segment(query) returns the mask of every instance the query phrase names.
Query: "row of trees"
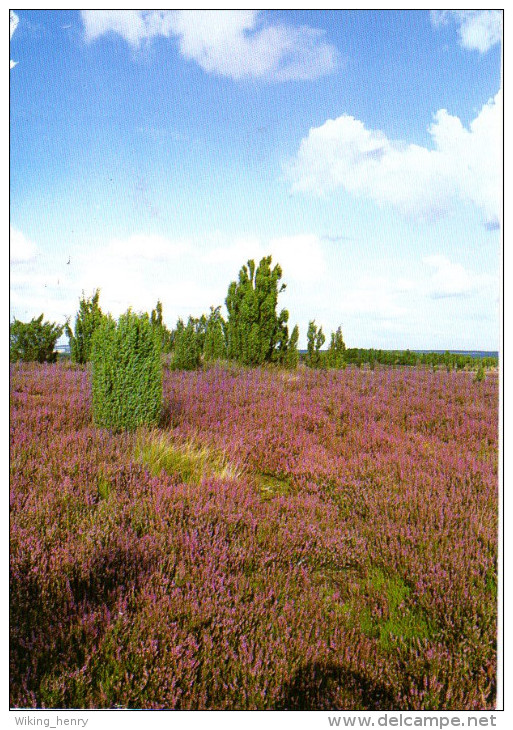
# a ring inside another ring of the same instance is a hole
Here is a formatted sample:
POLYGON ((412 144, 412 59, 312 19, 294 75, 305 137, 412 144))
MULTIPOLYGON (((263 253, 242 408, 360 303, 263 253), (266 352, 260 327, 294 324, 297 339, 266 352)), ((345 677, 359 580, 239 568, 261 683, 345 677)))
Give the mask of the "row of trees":
MULTIPOLYGON (((171 367, 178 369, 195 369, 205 362, 229 359, 251 367, 271 363, 293 368, 299 361, 298 342, 300 333, 296 324, 289 336, 288 325, 289 314, 286 308, 277 313, 278 294, 286 287, 280 283, 282 272, 280 265, 271 266, 272 260, 269 256, 263 258, 257 267, 252 259, 240 269, 238 280, 230 284, 225 302, 228 316, 225 320, 221 313, 221 306, 211 307, 208 315, 203 314, 198 318, 190 316, 186 322, 179 318, 173 331, 168 329, 164 322, 162 302, 158 301, 148 318, 150 326, 155 330, 162 353, 171 355, 168 359, 171 367)), ((67 321, 65 328, 70 344, 72 361, 82 364, 90 361, 93 335, 106 316, 99 306, 99 289, 89 298, 82 296, 73 331, 67 321)))
MULTIPOLYGON (((252 259, 240 269, 238 279, 230 283, 225 301, 228 317, 224 320, 220 306, 210 308, 209 314, 177 321, 175 328, 169 331, 163 320, 163 308, 160 300, 148 316, 148 323, 156 334, 161 352, 167 354, 170 367, 178 369, 194 369, 204 363, 229 359, 251 367, 270 363, 293 369, 301 358, 310 368, 342 368, 348 364, 363 365, 413 365, 444 366, 448 369, 476 367, 476 360, 470 356, 447 353, 417 353, 355 348, 346 348, 340 327, 332 333, 328 349, 322 349, 326 341, 322 328, 317 326, 314 319, 308 323, 306 355, 300 356, 298 349, 299 331, 296 324, 289 335, 289 313, 285 308, 278 312, 278 296, 287 286, 281 282, 282 270, 278 263, 273 268, 271 256, 263 257, 257 267, 252 259)), ((96 290, 90 298, 82 297, 72 330, 69 321, 63 326, 43 321, 43 315, 29 323, 23 323, 15 319, 10 330, 10 360, 52 362, 56 360, 55 344, 64 331, 69 339, 72 361, 83 364, 91 360, 92 336, 106 317, 99 305, 100 290, 96 290)), ((480 361, 483 367, 497 366, 497 358, 486 358, 480 361)))
POLYGON ((421 365, 436 369, 440 367, 449 370, 456 370, 475 369, 480 367, 489 368, 498 366, 498 358, 490 356, 486 357, 474 357, 469 354, 462 354, 446 352, 413 352, 409 350, 401 351, 393 351, 356 348, 348 348, 345 352, 344 359, 346 364, 353 364, 359 367, 367 363, 372 369, 377 364, 388 366, 410 366, 414 367, 421 365))

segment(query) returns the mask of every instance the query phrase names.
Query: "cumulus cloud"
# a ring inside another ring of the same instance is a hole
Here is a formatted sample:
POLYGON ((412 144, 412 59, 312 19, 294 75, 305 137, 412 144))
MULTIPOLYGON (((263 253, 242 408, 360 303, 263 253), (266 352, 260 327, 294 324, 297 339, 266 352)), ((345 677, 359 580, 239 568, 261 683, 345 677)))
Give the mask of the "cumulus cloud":
MULTIPOLYGON (((186 277, 183 273, 190 261, 190 248, 187 241, 171 239, 155 234, 138 233, 124 238, 115 238, 95 244, 94 252, 86 257, 77 251, 77 270, 80 272, 76 280, 76 290, 90 292, 99 287, 106 310, 117 316, 131 306, 137 311, 150 311, 155 305, 158 298, 166 302, 175 303, 178 288, 185 288, 186 277)), ((184 303, 190 304, 191 289, 188 298, 184 298, 184 303)))
POLYGON ((10 228, 10 260, 11 264, 21 263, 30 261, 36 256, 37 250, 36 245, 31 241, 20 231, 16 229, 11 225, 10 228))
POLYGON ((433 255, 423 259, 424 263, 434 270, 427 283, 427 293, 431 298, 435 299, 466 296, 480 291, 494 283, 494 279, 487 275, 479 275, 467 270, 462 264, 451 262, 445 255, 433 255))
POLYGON ((298 27, 267 23, 261 11, 249 10, 187 10, 173 11, 103 10, 83 10, 82 14, 86 40, 93 41, 108 32, 116 33, 125 39, 134 49, 158 36, 177 38, 180 53, 186 58, 199 64, 205 71, 238 80, 252 78, 283 81, 313 79, 333 71, 337 65, 338 54, 334 46, 324 41, 324 31, 306 26, 298 27))
POLYGON ((138 48, 144 40, 149 40, 157 35, 170 36, 169 22, 171 17, 169 11, 108 10, 82 10, 81 14, 84 25, 86 41, 93 41, 105 34, 110 32, 118 34, 134 47, 138 48))
POLYGON ((432 10, 431 15, 432 22, 435 27, 452 22, 456 23, 461 47, 470 50, 478 50, 482 55, 495 45, 501 42, 502 26, 502 10, 432 10))
POLYGON ((388 139, 382 131, 367 129, 363 122, 348 115, 343 115, 334 120, 327 120, 322 126, 311 129, 307 137, 302 140, 296 157, 286 165, 286 176, 292 183, 292 190, 322 195, 339 188, 362 197, 370 198, 382 205, 391 205, 407 218, 423 221, 435 219, 447 213, 458 199, 472 203, 481 210, 489 228, 500 222, 502 194, 502 90, 482 108, 467 130, 459 118, 450 114, 444 109, 437 111, 429 130, 434 146, 430 148, 388 139))
MULTIPOLYGON (((19 23, 19 19, 17 15, 10 9, 10 39, 11 39, 19 23)), ((10 59, 10 69, 14 68, 18 63, 10 59)))
POLYGON ((311 234, 305 234, 274 238, 269 243, 269 249, 273 254, 273 261, 279 262, 284 272, 284 280, 302 283, 312 283, 321 281, 326 269, 322 244, 318 236, 311 234))
POLYGON ((104 255, 109 258, 120 260, 132 261, 137 267, 141 260, 158 261, 166 261, 175 260, 181 255, 187 252, 188 247, 185 241, 172 241, 160 235, 135 234, 125 239, 113 239, 104 250, 104 255))
POLYGON ((363 276, 356 281, 354 285, 340 295, 340 310, 347 314, 371 315, 380 320, 385 319, 389 320, 402 317, 407 311, 404 295, 414 290, 414 283, 404 279, 396 279, 386 276, 363 276))
POLYGON ((256 236, 239 237, 229 242, 217 241, 217 245, 203 254, 202 259, 206 265, 221 265, 226 272, 228 265, 233 265, 231 279, 235 279, 241 266, 249 259, 253 259, 258 264, 261 258, 268 255, 272 255, 272 265, 279 263, 284 273, 283 279, 285 283, 298 283, 303 284, 319 282, 322 278, 326 269, 322 241, 316 234, 298 234, 296 235, 277 237, 264 240, 256 236))

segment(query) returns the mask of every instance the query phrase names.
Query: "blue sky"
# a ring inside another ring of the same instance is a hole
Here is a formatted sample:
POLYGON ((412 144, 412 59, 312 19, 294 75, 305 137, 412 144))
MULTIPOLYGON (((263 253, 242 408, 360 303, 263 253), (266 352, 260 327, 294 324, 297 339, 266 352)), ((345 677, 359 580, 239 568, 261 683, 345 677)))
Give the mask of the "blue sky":
POLYGON ((168 325, 224 302, 228 285, 246 260, 269 254, 282 266, 287 289, 280 297, 305 345, 308 321, 314 318, 327 334, 341 324, 347 346, 423 349, 498 349, 502 199, 501 13, 494 11, 209 11, 19 11, 11 40, 10 117, 11 315, 25 321, 44 312, 46 318, 60 322, 77 311, 79 296, 100 287, 102 308, 117 316, 128 307, 148 312, 160 297, 168 325))

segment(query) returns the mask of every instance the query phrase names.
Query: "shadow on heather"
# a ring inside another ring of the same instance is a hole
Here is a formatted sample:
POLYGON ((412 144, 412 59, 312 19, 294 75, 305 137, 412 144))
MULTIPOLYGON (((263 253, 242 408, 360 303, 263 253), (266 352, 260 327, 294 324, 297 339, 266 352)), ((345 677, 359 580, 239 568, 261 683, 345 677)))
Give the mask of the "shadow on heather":
POLYGON ((371 680, 360 672, 332 663, 310 662, 298 669, 290 681, 283 686, 281 697, 274 710, 342 710, 389 710, 398 709, 395 695, 385 684, 371 680))

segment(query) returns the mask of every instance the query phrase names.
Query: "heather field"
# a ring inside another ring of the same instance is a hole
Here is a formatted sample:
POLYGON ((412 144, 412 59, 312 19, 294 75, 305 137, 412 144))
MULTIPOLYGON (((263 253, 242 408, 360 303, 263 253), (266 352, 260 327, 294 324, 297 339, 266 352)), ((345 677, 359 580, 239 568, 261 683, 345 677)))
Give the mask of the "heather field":
POLYGON ((290 371, 221 366, 193 372, 165 371, 163 420, 159 429, 117 434, 93 427, 90 374, 86 367, 59 364, 11 366, 11 580, 10 699, 11 707, 216 709, 481 710, 495 707, 496 679, 498 473, 498 385, 496 372, 476 383, 475 373, 415 368, 394 368, 290 371))

